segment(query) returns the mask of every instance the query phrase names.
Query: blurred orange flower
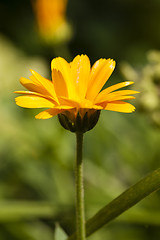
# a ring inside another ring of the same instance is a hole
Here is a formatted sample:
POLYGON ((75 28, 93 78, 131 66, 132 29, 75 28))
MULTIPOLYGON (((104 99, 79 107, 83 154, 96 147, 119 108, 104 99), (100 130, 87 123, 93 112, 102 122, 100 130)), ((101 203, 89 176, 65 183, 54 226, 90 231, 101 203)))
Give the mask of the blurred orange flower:
POLYGON ((39 31, 43 38, 47 39, 48 40, 56 40, 60 38, 65 38, 65 36, 64 35, 68 33, 69 27, 66 20, 66 9, 68 0, 36 0, 33 4, 33 6, 37 21, 39 31))
POLYGON ((130 95, 138 93, 137 91, 129 90, 124 90, 114 91, 116 90, 135 83, 130 81, 122 82, 111 86, 101 91, 102 88, 112 73, 115 67, 115 62, 111 59, 99 59, 91 68, 89 58, 85 55, 77 55, 70 64, 64 59, 60 57, 54 58, 51 63, 52 77, 52 81, 49 80, 43 77, 31 69, 32 76, 28 79, 22 77, 19 82, 30 91, 16 91, 16 93, 23 94, 23 96, 16 97, 16 104, 22 107, 29 108, 48 108, 36 115, 36 119, 47 119, 61 113, 69 113, 71 118, 75 118, 79 113, 82 118, 87 113, 93 113, 100 110, 108 110, 127 113, 132 112, 136 109, 134 106, 127 102, 123 101, 124 100, 134 99, 135 97, 130 95))

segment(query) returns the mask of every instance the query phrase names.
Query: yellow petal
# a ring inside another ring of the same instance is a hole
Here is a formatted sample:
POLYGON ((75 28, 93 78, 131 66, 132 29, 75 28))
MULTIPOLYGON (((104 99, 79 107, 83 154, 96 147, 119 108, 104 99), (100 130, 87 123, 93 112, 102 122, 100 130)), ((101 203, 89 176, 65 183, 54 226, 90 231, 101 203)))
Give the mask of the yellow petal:
MULTIPOLYGON (((64 82, 62 84, 61 89, 64 88, 66 88, 68 92, 68 97, 72 99, 76 99, 77 97, 75 86, 73 79, 71 75, 71 70, 70 65, 67 61, 60 57, 56 58, 54 58, 51 63, 51 68, 53 72, 53 68, 54 69, 60 72, 64 80, 64 82), (63 85, 64 84, 66 85, 63 85)), ((54 79, 54 81, 58 81, 58 79, 54 79)))
MULTIPOLYGON (((39 74, 33 70, 30 70, 33 75, 38 83, 40 85, 41 89, 45 89, 48 93, 50 95, 58 102, 58 101, 55 91, 53 84, 51 81, 43 77, 39 74)), ((30 78, 34 79, 33 77, 30 78)))
POLYGON ((55 106, 54 109, 67 110, 69 110, 75 108, 74 106, 62 105, 58 105, 60 106, 55 106))
POLYGON ((90 62, 89 58, 85 55, 77 55, 70 64, 71 68, 71 72, 72 78, 74 81, 75 86, 76 90, 77 93, 80 98, 85 98, 88 85, 90 70, 90 62))
POLYGON ((30 95, 43 96, 44 97, 44 95, 42 95, 42 94, 30 91, 16 91, 13 93, 21 94, 30 95))
POLYGON ((51 118, 64 111, 65 110, 53 109, 48 109, 46 110, 41 112, 34 117, 37 119, 47 119, 51 118))
POLYGON ((95 105, 90 101, 86 99, 81 99, 81 101, 77 102, 71 99, 63 98, 62 97, 60 101, 61 103, 62 104, 66 105, 71 108, 71 107, 74 108, 81 109, 79 108, 83 109, 81 108, 88 109, 95 109, 99 110, 103 108, 102 107, 98 105, 95 105))
POLYGON ((61 105, 65 105, 78 108, 79 106, 79 102, 76 101, 65 97, 61 97, 60 99, 60 103, 61 105))
MULTIPOLYGON (((29 76, 30 80, 36 85, 41 87, 42 85, 40 81, 38 80, 37 79, 34 75, 30 75, 32 76, 29 76)), ((34 70, 29 70, 32 72, 34 70)))
POLYGON ((53 117, 58 114, 64 112, 64 111, 72 109, 73 108, 71 108, 67 106, 58 106, 51 109, 48 109, 44 111, 39 113, 39 114, 34 117, 37 119, 47 119, 53 117))
POLYGON ((101 106, 95 105, 90 101, 86 99, 82 99, 84 100, 81 100, 79 104, 79 108, 90 109, 98 109, 96 110, 100 109, 98 110, 102 109, 101 106))
POLYGON ((101 90, 105 83, 108 79, 112 73, 115 67, 115 61, 114 61, 110 59, 101 59, 97 61, 96 61, 91 70, 90 78, 89 81, 88 88, 86 96, 86 98, 90 100, 94 100, 99 92, 101 90))
MULTIPOLYGON (((120 100, 128 100, 135 99, 135 97, 133 96, 114 96, 116 97, 112 97, 112 99, 108 100, 108 102, 120 100)), ((107 101, 106 100, 106 102, 107 102, 107 101)))
POLYGON ((108 101, 112 101, 113 100, 119 96, 123 96, 132 94, 136 94, 139 93, 139 92, 131 90, 122 90, 120 91, 111 92, 111 93, 105 95, 103 94, 100 95, 100 93, 95 100, 95 103, 99 103, 108 101))
POLYGON ((27 95, 23 96, 20 96, 15 98, 16 104, 19 106, 27 108, 52 108, 56 105, 54 103, 45 98, 39 96, 31 95, 27 95))
POLYGON ((52 96, 44 95, 46 94, 41 94, 36 92, 26 91, 15 91, 14 93, 26 95, 30 95, 37 96, 47 99, 57 105, 57 101, 55 101, 55 100, 52 96))
POLYGON ((66 97, 68 96, 68 92, 66 84, 64 79, 60 71, 53 68, 52 73, 52 82, 53 82, 56 94, 59 97, 66 97))
POLYGON ((102 105, 104 110, 107 110, 119 112, 129 113, 134 111, 135 109, 135 107, 131 104, 126 102, 120 101, 113 101, 115 102, 110 102, 103 104, 102 105))
MULTIPOLYGON (((48 91, 43 87, 39 84, 34 81, 33 81, 30 79, 27 79, 23 77, 20 78, 20 83, 27 89, 30 91, 39 93, 45 95, 49 95, 48 91)), ((32 80, 34 76, 32 75, 31 79, 32 78, 32 80)))
POLYGON ((135 82, 129 81, 124 81, 126 82, 122 82, 111 86, 101 91, 97 96, 98 97, 96 97, 94 102, 99 102, 103 101, 102 99, 106 97, 107 94, 113 92, 115 90, 128 86, 134 83, 135 82))

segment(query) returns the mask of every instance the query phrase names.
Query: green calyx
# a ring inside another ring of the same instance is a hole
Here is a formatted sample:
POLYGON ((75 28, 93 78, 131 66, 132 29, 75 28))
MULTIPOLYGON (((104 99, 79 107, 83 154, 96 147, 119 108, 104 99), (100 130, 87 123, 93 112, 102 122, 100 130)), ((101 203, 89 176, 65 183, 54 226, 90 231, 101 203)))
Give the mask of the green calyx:
POLYGON ((65 129, 70 131, 73 132, 77 132, 84 133, 90 130, 97 124, 100 114, 100 110, 97 110, 92 113, 91 113, 87 111, 84 115, 83 118, 80 114, 78 110, 77 114, 74 119, 71 119, 71 117, 69 117, 69 115, 67 111, 63 113, 59 114, 58 113, 58 118, 60 123, 65 129))

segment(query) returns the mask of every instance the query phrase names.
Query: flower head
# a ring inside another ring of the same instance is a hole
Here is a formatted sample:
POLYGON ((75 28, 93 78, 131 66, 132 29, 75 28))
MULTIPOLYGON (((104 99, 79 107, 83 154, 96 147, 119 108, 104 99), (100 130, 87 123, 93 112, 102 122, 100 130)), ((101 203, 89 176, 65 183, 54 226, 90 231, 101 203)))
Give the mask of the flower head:
POLYGON ((122 82, 111 86, 101 91, 104 85, 112 73, 115 67, 115 62, 111 59, 99 59, 91 68, 89 58, 85 55, 77 55, 70 64, 64 59, 60 57, 54 58, 51 63, 52 77, 52 81, 49 80, 43 77, 31 69, 32 76, 28 79, 22 77, 20 81, 23 86, 29 90, 27 91, 16 91, 16 93, 23 94, 23 96, 16 97, 16 104, 22 107, 29 108, 48 108, 34 117, 40 119, 47 119, 59 114, 59 120, 64 127, 72 131, 80 131, 84 132, 89 130, 95 125, 98 120, 100 110, 108 110, 127 113, 132 112, 136 109, 134 106, 124 101, 136 98, 132 94, 138 93, 137 91, 129 90, 117 90, 134 83, 130 81, 122 82))

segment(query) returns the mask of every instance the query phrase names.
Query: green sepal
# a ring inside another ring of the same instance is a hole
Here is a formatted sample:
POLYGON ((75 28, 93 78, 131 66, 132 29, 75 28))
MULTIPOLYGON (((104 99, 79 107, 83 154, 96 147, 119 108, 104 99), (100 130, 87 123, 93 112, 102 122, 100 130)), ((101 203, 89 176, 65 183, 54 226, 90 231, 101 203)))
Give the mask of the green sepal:
POLYGON ((100 114, 100 110, 96 110, 92 112, 91 111, 93 110, 89 110, 83 115, 85 116, 81 116, 80 112, 78 110, 76 117, 75 115, 73 119, 72 120, 69 113, 67 112, 61 113, 63 114, 58 114, 58 118, 61 125, 67 130, 72 131, 70 132, 75 132, 84 133, 90 130, 97 124, 100 114))
POLYGON ((64 114, 58 114, 58 118, 61 125, 61 126, 67 130, 72 131, 70 132, 75 132, 75 127, 72 121, 64 114))

